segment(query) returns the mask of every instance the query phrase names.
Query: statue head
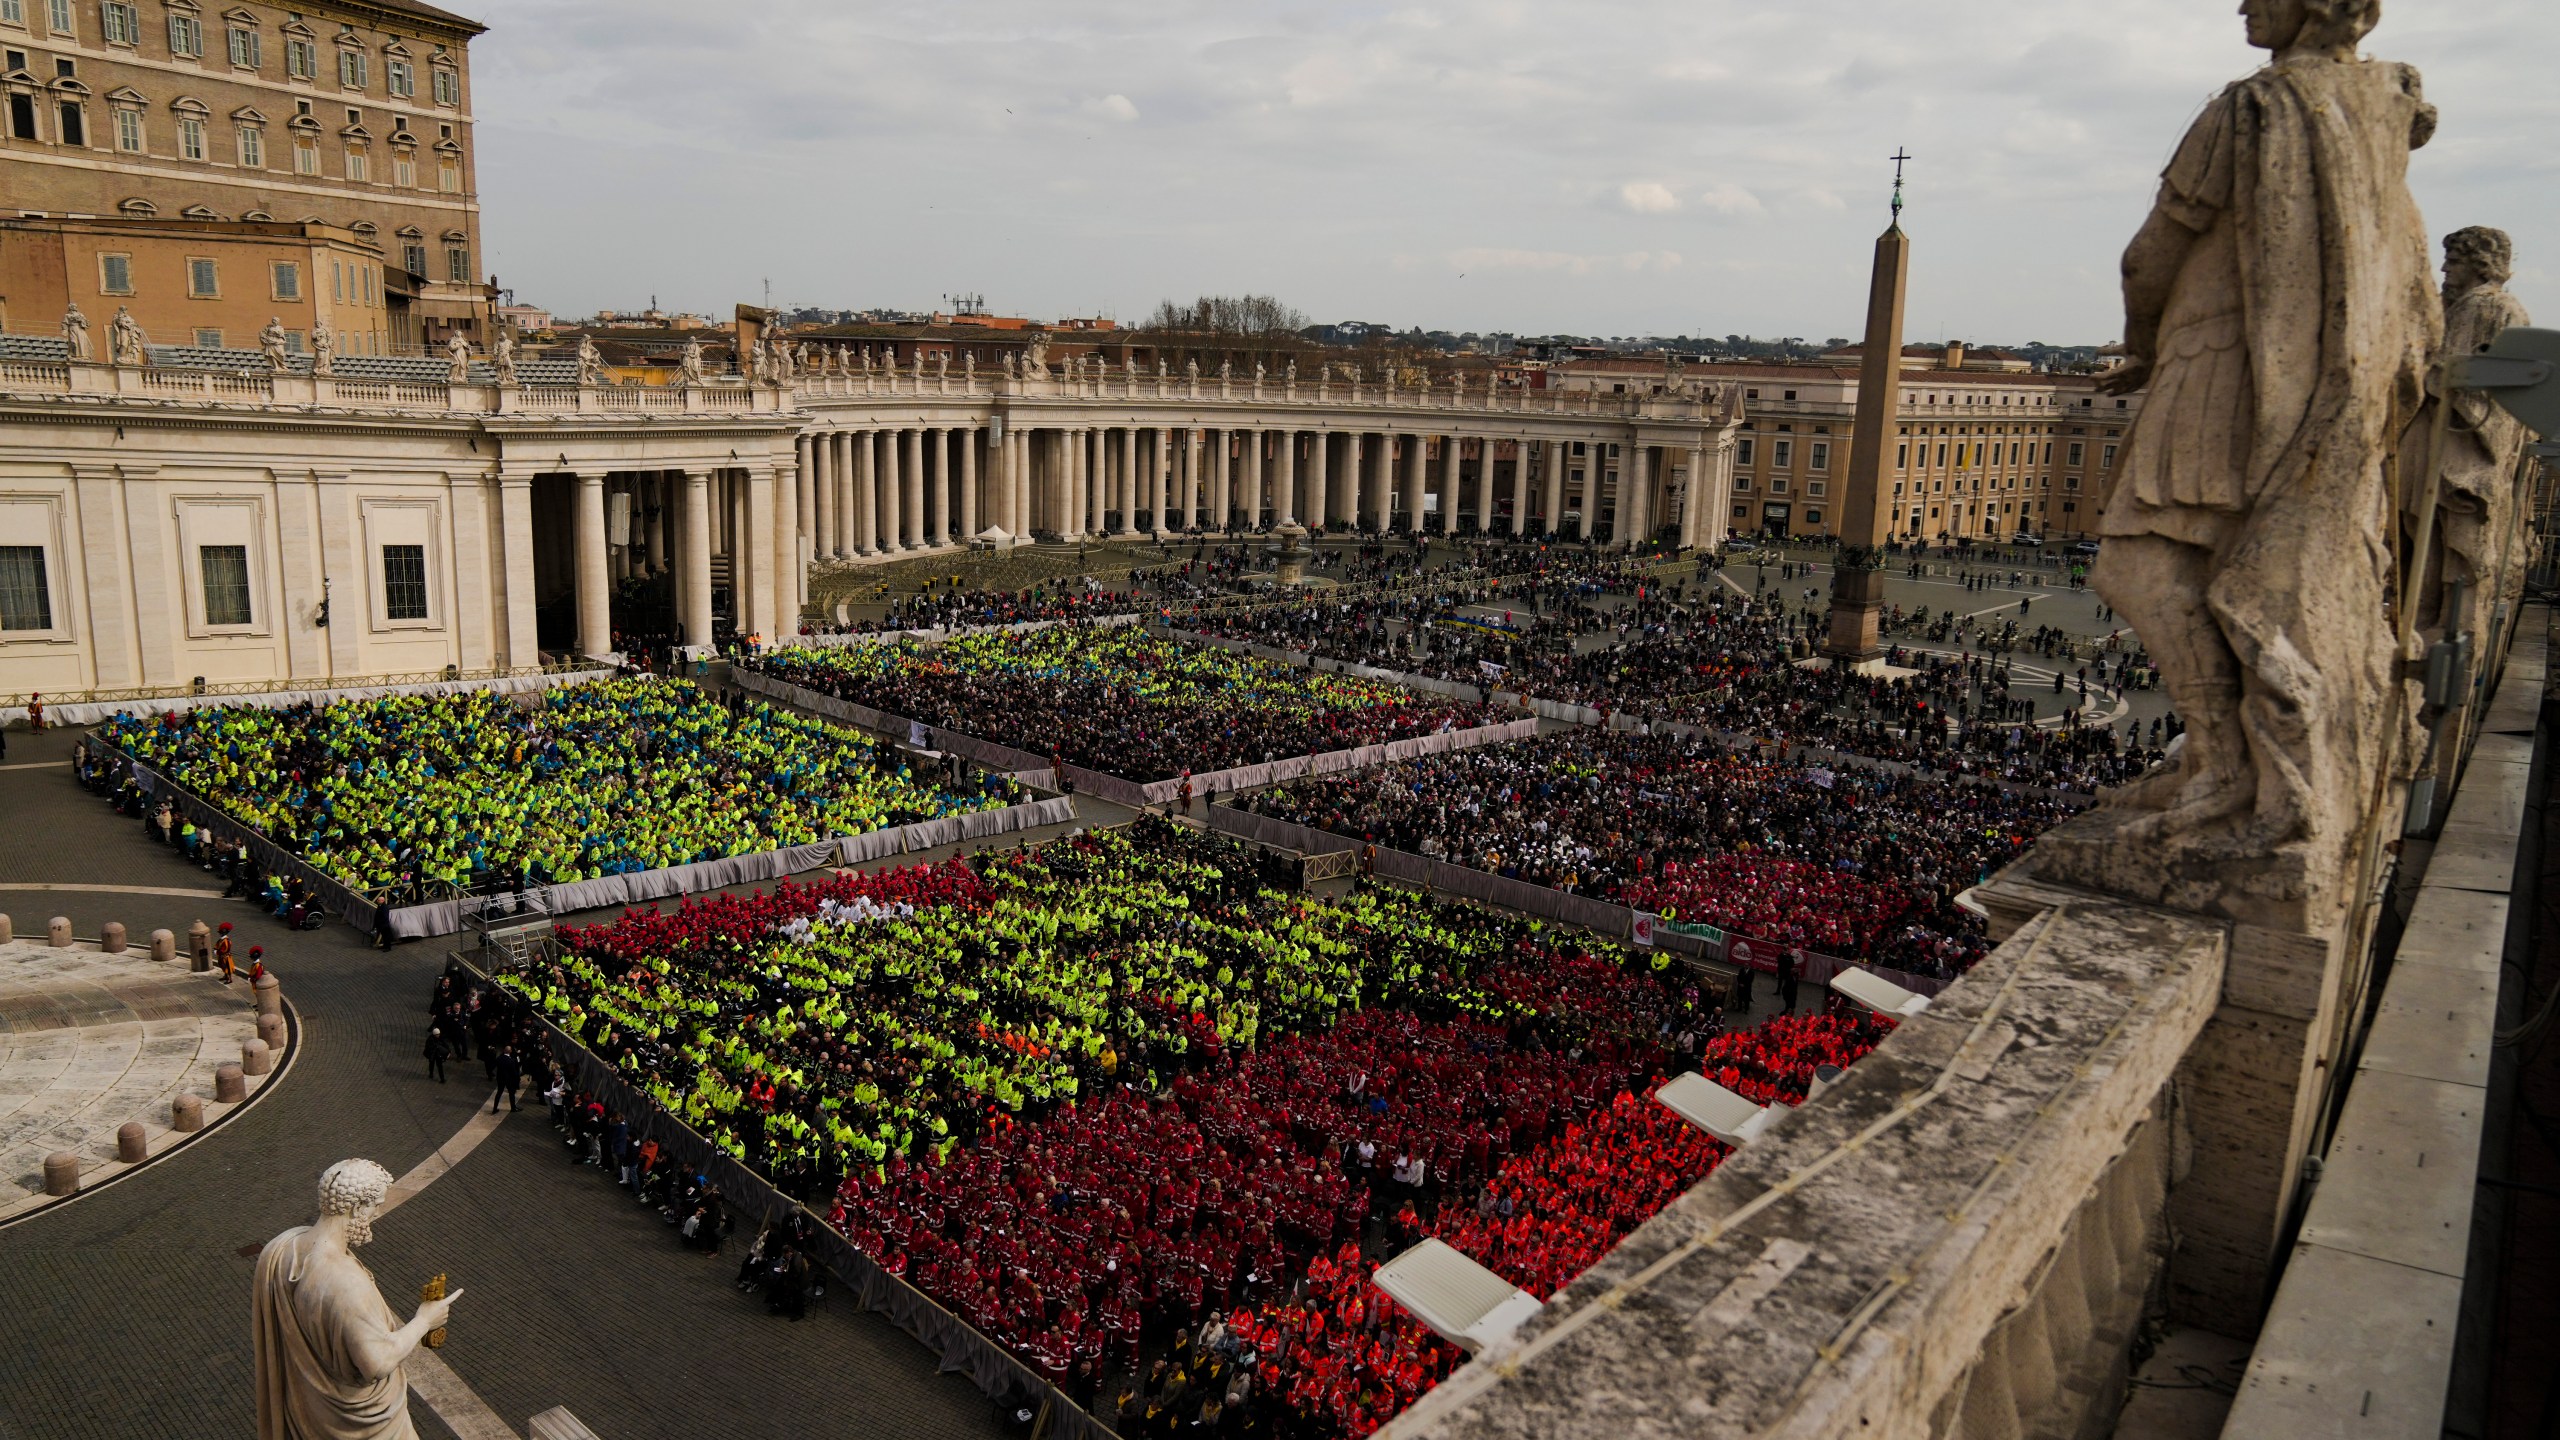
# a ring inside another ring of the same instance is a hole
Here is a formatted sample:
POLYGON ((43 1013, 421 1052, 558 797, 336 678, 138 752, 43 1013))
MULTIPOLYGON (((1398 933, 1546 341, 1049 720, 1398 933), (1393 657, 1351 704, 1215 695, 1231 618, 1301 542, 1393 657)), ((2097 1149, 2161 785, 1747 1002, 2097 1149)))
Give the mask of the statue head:
POLYGON ((2381 0, 2243 0, 2240 11, 2246 21, 2249 44, 2281 55, 2296 50, 2345 52, 2351 55, 2357 44, 2380 20, 2381 0))
POLYGON ((2444 283, 2447 291, 2465 291, 2485 285, 2502 285, 2512 277, 2512 241, 2506 232, 2494 228, 2474 226, 2453 232, 2444 239, 2444 283))
POLYGON ((344 1159, 323 1172, 318 1185, 319 1213, 322 1218, 344 1217, 347 1244, 351 1249, 370 1242, 372 1216, 386 1197, 393 1178, 385 1168, 368 1159, 344 1159))

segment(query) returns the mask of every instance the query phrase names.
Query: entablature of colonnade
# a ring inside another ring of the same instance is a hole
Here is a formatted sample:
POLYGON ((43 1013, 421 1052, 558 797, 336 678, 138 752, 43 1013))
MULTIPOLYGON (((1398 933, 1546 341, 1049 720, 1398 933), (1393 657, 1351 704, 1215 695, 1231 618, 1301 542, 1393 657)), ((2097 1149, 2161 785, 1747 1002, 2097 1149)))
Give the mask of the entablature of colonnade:
POLYGON ((1576 440, 1603 436, 1617 441, 1679 447, 1699 443, 1705 433, 1740 424, 1742 415, 1703 405, 1688 406, 1692 414, 1595 414, 1342 402, 1330 403, 1056 396, 954 396, 948 397, 849 397, 804 402, 800 416, 813 432, 878 429, 986 427, 1000 415, 1008 428, 1061 429, 1100 428, 1254 430, 1576 440))

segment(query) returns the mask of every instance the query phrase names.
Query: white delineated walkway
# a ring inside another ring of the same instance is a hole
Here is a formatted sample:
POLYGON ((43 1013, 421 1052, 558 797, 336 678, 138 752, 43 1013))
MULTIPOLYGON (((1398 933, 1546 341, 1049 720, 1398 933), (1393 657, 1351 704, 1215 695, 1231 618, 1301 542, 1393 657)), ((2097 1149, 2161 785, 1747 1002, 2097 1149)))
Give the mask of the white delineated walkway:
MULTIPOLYGON (((81 1157, 84 1189, 125 1168, 117 1161, 117 1130, 130 1120, 144 1123, 153 1156, 188 1138, 171 1129, 172 1101, 191 1092, 203 1100, 207 1125, 235 1107, 214 1102, 216 1066, 241 1060, 241 1042, 256 1036, 255 996, 245 977, 225 988, 216 974, 192 974, 184 961, 153 962, 144 947, 109 956, 88 942, 66 950, 23 939, 0 944, 0 1221, 46 1204, 42 1172, 45 1155, 68 1149, 81 1157)), ((249 1076, 251 1099, 270 1076, 249 1076)))

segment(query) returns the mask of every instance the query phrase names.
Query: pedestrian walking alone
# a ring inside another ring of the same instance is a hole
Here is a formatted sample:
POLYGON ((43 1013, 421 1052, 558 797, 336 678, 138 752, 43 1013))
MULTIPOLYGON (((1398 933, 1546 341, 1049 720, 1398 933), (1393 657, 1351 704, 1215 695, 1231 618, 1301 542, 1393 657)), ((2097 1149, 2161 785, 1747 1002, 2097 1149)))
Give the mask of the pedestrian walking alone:
POLYGON ((440 1027, 432 1025, 426 1035, 423 1054, 427 1062, 429 1076, 439 1083, 446 1083, 445 1064, 450 1055, 450 1047, 445 1040, 440 1027))
POLYGON ((490 1114, 499 1113, 501 1100, 510 1111, 518 1108, 515 1093, 523 1074, 522 1065, 511 1048, 501 1047, 490 1065, 491 1077, 495 1087, 490 1114))

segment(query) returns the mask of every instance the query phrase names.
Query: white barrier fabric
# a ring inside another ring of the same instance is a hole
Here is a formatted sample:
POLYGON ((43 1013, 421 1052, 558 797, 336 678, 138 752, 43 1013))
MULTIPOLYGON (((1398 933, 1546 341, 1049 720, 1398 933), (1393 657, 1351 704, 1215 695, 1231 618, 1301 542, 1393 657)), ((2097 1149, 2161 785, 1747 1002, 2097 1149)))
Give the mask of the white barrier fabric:
MULTIPOLYGON (((984 634, 1021 633, 1049 628, 1069 622, 1058 618, 987 625, 926 628, 864 633, 804 635, 791 637, 785 648, 844 648, 907 639, 928 643, 938 643, 957 636, 984 634)), ((1138 623, 1143 617, 1134 613, 1077 618, 1075 623, 1106 628, 1138 623)))
MULTIPOLYGON (((192 696, 62 704, 45 703, 47 724, 90 725, 120 714, 162 714, 208 707, 234 706, 275 709, 307 703, 324 704, 353 699, 374 699, 397 695, 449 694, 480 690, 504 694, 524 693, 608 678, 619 673, 611 668, 469 680, 435 681, 407 684, 265 691, 246 694, 192 696)), ((28 718, 26 706, 0 707, 0 724, 28 718)))
MULTIPOLYGON (((1572 924, 1618 940, 1630 937, 1636 912, 1630 908, 1381 846, 1374 855, 1374 872, 1387 878, 1427 886, 1432 890, 1572 924)), ((1362 847, 1356 839, 1250 812, 1212 804, 1203 813, 1204 822, 1223 833, 1307 854, 1333 853, 1362 847)), ((1721 947, 1701 938, 1658 927, 1655 942, 1660 948, 1721 959, 1774 975, 1780 955, 1790 948, 1734 935, 1721 947)), ((1844 969, 1864 969, 1919 994, 1936 995, 1951 981, 1794 949, 1799 980, 1819 986, 1844 969)))
POLYGON ((409 938, 459 933, 472 910, 500 917, 515 914, 565 914, 583 910, 619 907, 771 880, 838 863, 847 865, 1075 820, 1072 798, 1058 798, 930 820, 812 844, 655 870, 537 888, 520 894, 450 900, 394 909, 389 917, 396 934, 409 938))
MULTIPOLYGON (((1282 780, 1367 768, 1387 761, 1521 739, 1536 734, 1537 721, 1526 719, 1444 733, 1194 775, 1194 795, 1258 788, 1282 780)), ((744 688, 846 723, 891 734, 906 734, 919 722, 871 707, 832 698, 810 689, 740 669, 732 676, 744 688)), ((1178 801, 1182 783, 1179 777, 1142 783, 1073 765, 1059 765, 1055 773, 1082 793, 1134 808, 1178 801)), ((957 753, 988 769, 1018 773, 1050 770, 1047 758, 941 727, 927 727, 934 748, 957 753)))

